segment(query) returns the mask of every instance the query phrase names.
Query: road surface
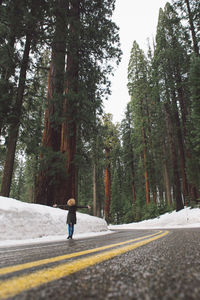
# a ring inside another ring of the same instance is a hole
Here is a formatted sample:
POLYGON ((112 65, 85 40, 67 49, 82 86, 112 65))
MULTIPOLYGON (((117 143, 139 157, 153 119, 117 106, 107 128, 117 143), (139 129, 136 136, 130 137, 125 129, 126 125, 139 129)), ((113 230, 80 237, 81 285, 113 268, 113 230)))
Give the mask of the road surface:
POLYGON ((101 299, 150 300, 191 299, 198 300, 200 296, 200 228, 193 229, 145 230, 126 230, 116 231, 111 234, 84 239, 78 239, 47 243, 0 248, 0 299, 38 300, 43 299, 69 299, 73 300, 84 299, 101 299))

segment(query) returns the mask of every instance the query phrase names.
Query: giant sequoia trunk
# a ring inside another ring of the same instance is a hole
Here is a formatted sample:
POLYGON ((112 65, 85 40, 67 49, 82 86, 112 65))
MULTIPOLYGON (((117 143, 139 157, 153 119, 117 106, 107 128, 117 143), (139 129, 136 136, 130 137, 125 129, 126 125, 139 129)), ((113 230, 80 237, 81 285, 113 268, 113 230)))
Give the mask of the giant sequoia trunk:
POLYGON ((69 29, 70 33, 69 38, 70 42, 68 46, 67 53, 67 77, 65 91, 65 99, 63 109, 65 116, 65 120, 62 124, 61 135, 61 140, 60 149, 61 153, 66 154, 66 162, 65 166, 66 170, 66 177, 61 183, 59 190, 57 194, 59 203, 63 204, 62 203, 71 197, 76 198, 76 186, 76 164, 75 160, 76 156, 77 136, 77 107, 78 97, 79 55, 79 46, 80 14, 80 0, 71 1, 70 12, 70 16, 69 29))
POLYGON ((76 168, 75 163, 77 132, 77 108, 78 92, 79 44, 80 0, 69 1, 69 18, 68 29, 69 33, 68 38, 67 55, 66 76, 66 80, 63 84, 65 60, 66 36, 65 29, 67 28, 66 17, 66 6, 68 1, 62 0, 58 0, 59 7, 56 11, 56 28, 52 53, 52 61, 49 74, 49 82, 47 99, 48 103, 47 109, 45 115, 45 127, 43 137, 43 146, 49 150, 50 154, 50 159, 47 158, 47 163, 39 175, 36 199, 37 202, 49 205, 54 203, 65 204, 67 199, 72 197, 76 199, 76 168))
MULTIPOLYGON (((186 108, 187 106, 184 95, 184 91, 182 87, 182 82, 180 74, 177 71, 176 78, 176 83, 178 88, 177 89, 178 99, 180 106, 182 119, 183 133, 183 139, 179 138, 180 142, 180 146, 184 141, 187 147, 188 132, 187 131, 187 117, 188 113, 186 108)), ((192 157, 190 149, 186 147, 185 153, 182 151, 180 151, 182 158, 183 163, 181 163, 181 168, 183 176, 183 183, 182 181, 183 188, 183 192, 185 200, 185 204, 187 207, 187 199, 190 194, 190 198, 195 200, 199 197, 195 198, 194 199, 195 194, 193 191, 198 189, 192 184, 188 184, 188 183, 185 170, 185 165, 184 160, 185 162, 185 156, 188 161, 188 162, 192 161, 192 157), (191 191, 190 186, 194 186, 193 187, 191 191)), ((180 130, 179 136, 182 134, 180 130)))
POLYGON ((38 176, 35 199, 36 203, 51 205, 57 201, 57 192, 61 178, 64 173, 56 169, 56 165, 62 162, 62 155, 60 155, 61 133, 61 129, 63 106, 64 76, 65 63, 66 43, 66 0, 57 0, 57 8, 55 12, 56 18, 56 25, 55 34, 52 47, 52 59, 50 67, 48 80, 47 103, 45 114, 44 130, 43 132, 42 145, 45 150, 42 152, 41 157, 43 162, 41 170, 38 176))

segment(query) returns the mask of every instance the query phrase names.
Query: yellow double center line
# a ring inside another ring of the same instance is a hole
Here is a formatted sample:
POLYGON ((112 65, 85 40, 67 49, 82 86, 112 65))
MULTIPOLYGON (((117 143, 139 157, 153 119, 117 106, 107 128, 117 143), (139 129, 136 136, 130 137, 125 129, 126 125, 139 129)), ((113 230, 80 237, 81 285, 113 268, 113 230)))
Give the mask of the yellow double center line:
POLYGON ((119 246, 126 244, 131 244, 126 246, 114 249, 93 255, 70 262, 66 262, 58 266, 49 268, 42 270, 36 271, 30 274, 19 276, 21 277, 15 277, 5 281, 0 281, 0 299, 5 299, 9 297, 13 297, 21 292, 58 279, 64 277, 88 267, 112 258, 116 256, 137 248, 160 238, 168 234, 168 231, 163 232, 161 231, 151 235, 145 236, 135 239, 130 240, 123 242, 97 248, 74 253, 64 255, 48 259, 41 260, 24 264, 14 266, 0 269, 0 275, 3 275, 14 272, 27 269, 38 266, 80 256, 119 246), (143 241, 136 242, 141 239, 143 241))

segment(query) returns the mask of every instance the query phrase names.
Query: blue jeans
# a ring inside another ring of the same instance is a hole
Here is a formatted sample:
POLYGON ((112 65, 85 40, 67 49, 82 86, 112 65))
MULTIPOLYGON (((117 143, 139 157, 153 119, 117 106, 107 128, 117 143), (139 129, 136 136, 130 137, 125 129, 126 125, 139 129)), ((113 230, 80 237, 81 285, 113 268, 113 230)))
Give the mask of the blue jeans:
POLYGON ((74 228, 74 224, 70 223, 69 225, 68 223, 68 230, 69 236, 73 237, 71 236, 73 236, 74 228))

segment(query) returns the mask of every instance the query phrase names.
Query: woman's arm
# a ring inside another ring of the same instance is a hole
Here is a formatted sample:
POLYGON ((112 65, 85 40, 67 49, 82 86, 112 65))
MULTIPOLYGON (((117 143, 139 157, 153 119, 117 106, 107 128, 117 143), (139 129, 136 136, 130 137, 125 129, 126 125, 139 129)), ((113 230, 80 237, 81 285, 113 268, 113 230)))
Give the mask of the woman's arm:
POLYGON ((56 208, 64 208, 68 209, 68 205, 60 205, 54 204, 53 207, 56 208))
POLYGON ((90 209, 91 208, 88 204, 87 206, 75 206, 78 208, 86 208, 90 209))

